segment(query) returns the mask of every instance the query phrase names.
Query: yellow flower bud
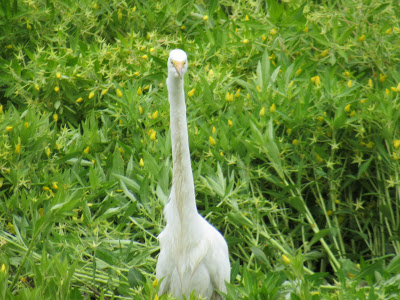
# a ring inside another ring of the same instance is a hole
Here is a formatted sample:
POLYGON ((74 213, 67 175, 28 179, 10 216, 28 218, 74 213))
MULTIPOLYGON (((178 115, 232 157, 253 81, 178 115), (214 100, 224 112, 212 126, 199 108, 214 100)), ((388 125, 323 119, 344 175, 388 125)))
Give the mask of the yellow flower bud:
POLYGON ((15 153, 18 154, 20 153, 21 147, 21 143, 18 143, 15 148, 15 153))
POLYGON ((290 259, 284 254, 282 254, 282 258, 285 264, 290 264, 290 259))
POLYGON ((90 93, 88 97, 88 99, 92 99, 94 97, 95 93, 93 91, 91 92, 90 93))
POLYGON ((82 151, 86 154, 88 154, 90 150, 90 149, 89 145, 88 147, 87 147, 82 151))
POLYGON ((227 102, 233 102, 233 93, 231 93, 227 92, 225 99, 227 102))
POLYGON ((40 88, 38 84, 35 84, 35 88, 38 92, 40 89, 40 88))
POLYGON ((153 287, 156 287, 158 284, 158 279, 156 278, 153 282, 153 287))
POLYGON ((262 107, 259 113, 259 116, 262 117, 265 115, 265 109, 266 108, 262 107))
POLYGON ((9 132, 13 130, 13 126, 7 126, 5 130, 7 131, 5 132, 9 132))
POLYGON ((80 96, 76 101, 76 103, 81 103, 83 100, 82 96, 81 98, 80 96))
POLYGON ((122 92, 118 89, 116 89, 116 91, 117 97, 121 98, 123 96, 122 92))
POLYGON ((154 130, 153 130, 150 136, 150 138, 152 141, 156 140, 156 138, 157 132, 154 130))
POLYGON ((138 107, 140 115, 144 114, 143 113, 143 108, 140 106, 138 107))
POLYGON ((302 73, 302 69, 301 68, 296 71, 296 75, 298 76, 302 73))
POLYGON ((214 125, 212 128, 212 134, 215 134, 216 130, 216 127, 214 125))
POLYGON ((362 35, 359 39, 359 41, 364 42, 366 38, 365 35, 362 35))
POLYGON ((264 42, 266 40, 266 36, 263 34, 261 37, 262 41, 264 42))
POLYGON ((227 122, 229 127, 232 127, 233 124, 231 120, 227 120, 229 121, 227 122))
POLYGON ((153 120, 157 119, 159 113, 158 110, 156 111, 152 114, 152 118, 153 120))
POLYGON ((24 126, 26 129, 29 127, 29 123, 27 122, 26 123, 25 121, 24 126))
POLYGON ((54 89, 55 92, 59 92, 60 89, 57 85, 54 89))
POLYGON ((243 42, 244 44, 248 44, 249 42, 249 40, 248 39, 244 39, 243 42))
POLYGON ((144 167, 144 163, 143 158, 140 158, 139 165, 140 167, 144 167))
POLYGON ((208 16, 206 14, 204 17, 203 15, 203 20, 206 21, 208 20, 208 16))
POLYGON ((247 14, 246 13, 244 20, 247 21, 249 20, 249 18, 247 14))
POLYGON ((60 74, 62 73, 58 72, 57 71, 56 76, 59 80, 60 79, 62 75, 60 74))
POLYGON ((195 91, 195 89, 192 89, 192 90, 188 92, 188 97, 192 97, 194 95, 195 91))
POLYGON ((147 56, 146 54, 141 57, 141 58, 145 60, 149 59, 148 58, 148 54, 147 56))
POLYGON ((276 29, 272 29, 271 31, 270 29, 270 35, 272 35, 272 36, 276 34, 277 32, 277 30, 276 29))
POLYGON ((326 57, 328 53, 328 51, 326 48, 321 54, 322 57, 326 57))
POLYGON ((348 80, 347 85, 350 89, 352 85, 352 80, 348 80))
POLYGON ((270 112, 273 113, 274 113, 276 109, 276 105, 274 104, 272 104, 270 108, 270 112))
POLYGON ((345 112, 349 112, 351 107, 351 104, 347 104, 344 109, 345 112))
POLYGON ((386 30, 385 33, 385 34, 389 35, 392 31, 392 28, 390 28, 386 30))
POLYGON ((373 82, 371 78, 368 80, 368 86, 371 88, 373 88, 373 82))
POLYGON ((51 153, 51 151, 49 147, 48 146, 45 150, 46 155, 49 157, 51 153))
POLYGON ((216 145, 216 141, 210 136, 209 137, 209 141, 211 145, 211 146, 215 146, 216 145))
POLYGON ((54 114, 53 116, 53 120, 56 122, 58 122, 58 114, 54 114))
POLYGON ((296 139, 295 138, 292 142, 292 143, 295 147, 298 143, 298 140, 296 139))
POLYGON ((52 188, 56 190, 60 187, 58 187, 58 182, 53 182, 52 184, 52 188))
POLYGON ((393 144, 395 149, 399 148, 400 144, 400 140, 394 140, 393 144))
POLYGON ((101 93, 102 97, 103 96, 108 92, 108 89, 103 89, 101 93))

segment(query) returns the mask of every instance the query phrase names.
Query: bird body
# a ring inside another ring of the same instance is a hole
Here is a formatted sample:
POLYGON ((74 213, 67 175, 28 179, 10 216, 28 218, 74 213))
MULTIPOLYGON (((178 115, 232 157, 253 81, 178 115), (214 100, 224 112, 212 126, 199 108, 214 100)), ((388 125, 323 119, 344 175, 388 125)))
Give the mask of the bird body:
POLYGON ((173 296, 179 298, 183 295, 188 299, 192 292, 196 295, 211 300, 223 299, 214 290, 226 291, 225 281, 229 282, 230 276, 230 264, 227 244, 222 235, 198 213, 195 200, 195 192, 190 157, 184 91, 184 82, 183 77, 188 65, 186 53, 180 49, 171 50, 168 62, 168 74, 167 83, 170 106, 170 120, 173 162, 173 174, 172 187, 169 201, 165 208, 164 212, 167 224, 159 236, 160 246, 160 253, 157 264, 156 276, 161 282, 159 294, 169 293, 173 296))

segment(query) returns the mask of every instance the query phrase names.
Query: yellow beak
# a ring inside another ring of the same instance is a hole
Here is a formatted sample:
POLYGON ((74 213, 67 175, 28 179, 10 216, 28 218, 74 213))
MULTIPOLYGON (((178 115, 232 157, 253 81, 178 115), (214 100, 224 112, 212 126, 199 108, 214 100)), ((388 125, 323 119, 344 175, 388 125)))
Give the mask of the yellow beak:
POLYGON ((171 61, 179 75, 179 76, 182 80, 182 70, 185 63, 184 61, 175 61, 173 60, 171 61))

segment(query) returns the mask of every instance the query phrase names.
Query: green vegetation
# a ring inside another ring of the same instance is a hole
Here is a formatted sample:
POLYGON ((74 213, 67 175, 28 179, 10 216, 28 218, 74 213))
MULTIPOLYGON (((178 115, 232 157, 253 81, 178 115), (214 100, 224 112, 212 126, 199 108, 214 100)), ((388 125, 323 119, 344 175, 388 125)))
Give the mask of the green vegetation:
POLYGON ((156 299, 157 289, 154 273, 158 251, 157 236, 163 227, 162 209, 168 200, 172 165, 169 132, 169 107, 165 84, 167 55, 170 49, 181 48, 188 52, 190 65, 186 83, 190 144, 199 211, 225 235, 229 245, 233 272, 226 299, 374 299, 397 299, 400 289, 400 55, 400 5, 397 1, 355 0, 323 1, 229 1, 142 1, 0 0, 0 299, 156 299))

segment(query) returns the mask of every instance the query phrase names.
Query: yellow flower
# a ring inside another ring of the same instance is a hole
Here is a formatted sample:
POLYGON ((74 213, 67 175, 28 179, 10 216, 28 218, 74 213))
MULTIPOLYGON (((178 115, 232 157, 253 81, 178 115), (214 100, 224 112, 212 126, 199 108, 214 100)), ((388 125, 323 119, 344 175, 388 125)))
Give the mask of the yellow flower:
POLYGON ((50 148, 48 147, 46 147, 45 152, 48 157, 50 156, 51 152, 50 148))
POLYGON ((159 300, 159 298, 157 294, 156 293, 154 300, 159 300))
POLYGON ((144 163, 143 158, 140 158, 139 165, 140 167, 144 167, 144 163))
POLYGON ((385 33, 385 34, 389 35, 392 31, 392 28, 390 28, 386 30, 385 33))
POLYGON ((227 102, 233 102, 233 93, 231 93, 227 92, 225 99, 227 102))
POLYGON ((88 99, 92 99, 94 97, 95 93, 93 91, 91 92, 90 93, 88 97, 88 99))
POLYGON ((206 14, 204 17, 203 15, 203 20, 206 21, 208 20, 208 16, 206 14))
POLYGON ((284 254, 282 254, 282 258, 283 260, 286 264, 290 264, 290 259, 284 254))
POLYGON ((352 80, 348 80, 347 85, 350 89, 352 85, 352 80))
POLYGON ((143 108, 140 106, 138 107, 140 115, 144 114, 143 113, 143 108))
POLYGON ((379 78, 380 82, 384 82, 386 80, 387 76, 381 73, 380 72, 379 78))
POLYGON ((391 89, 393 92, 397 92, 398 91, 396 87, 391 87, 391 89))
POLYGON ((264 42, 266 40, 266 36, 263 34, 261 37, 262 41, 264 42))
POLYGON ((80 96, 76 101, 76 103, 81 103, 83 100, 82 96, 81 98, 80 96))
POLYGON ((235 96, 235 98, 239 98, 240 97, 240 93, 241 89, 240 88, 236 91, 235 96))
POLYGON ((6 128, 6 132, 9 132, 13 130, 13 126, 7 126, 6 128))
POLYGON ((133 75, 137 77, 141 74, 137 71, 132 74, 135 74, 133 75))
POLYGON ((231 120, 227 120, 229 121, 227 122, 229 127, 232 127, 233 124, 231 120))
POLYGON ((134 12, 138 9, 137 8, 135 5, 132 9, 132 12, 134 12))
POLYGON ((180 28, 181 30, 185 30, 186 28, 183 24, 180 28))
POLYGON ((296 71, 296 75, 298 76, 302 73, 302 69, 301 68, 296 71))
POLYGON ((35 88, 38 92, 40 89, 40 88, 38 84, 35 84, 35 88))
POLYGON ((359 39, 359 41, 364 42, 366 38, 365 35, 362 35, 359 39))
POLYGON ((365 102, 366 104, 367 99, 362 99, 360 102, 364 104, 365 102))
POLYGON ((6 272, 6 268, 5 264, 2 264, 1 268, 1 272, 5 273, 6 272))
POLYGON ((57 85, 54 89, 55 92, 59 92, 60 89, 57 85))
POLYGON ((385 91, 386 96, 390 95, 389 94, 389 89, 386 88, 385 91))
POLYGON ((21 143, 18 143, 15 148, 15 153, 18 154, 20 153, 21 147, 21 143))
POLYGON ((108 92, 108 89, 103 89, 101 93, 102 97, 103 96, 108 92))
POLYGON ((258 92, 261 92, 261 89, 257 84, 256 89, 258 92))
POLYGON ((58 114, 54 114, 53 116, 53 120, 56 122, 58 122, 58 114))
POLYGON ((49 187, 45 186, 43 186, 42 189, 44 191, 48 191, 51 189, 49 187))
POLYGON ((152 118, 153 120, 157 119, 159 113, 158 110, 156 111, 152 114, 152 118))
POLYGON ((270 35, 272 35, 272 36, 276 34, 277 32, 278 31, 274 28, 275 29, 270 30, 270 35))
POLYGON ((222 158, 224 155, 224 154, 221 150, 220 155, 222 158))
POLYGON ((345 70, 344 74, 347 78, 348 77, 351 75, 350 72, 346 71, 345 70))
POLYGON ((58 72, 57 71, 56 76, 59 80, 60 79, 62 75, 60 74, 62 73, 58 72))
POLYGON ((145 60, 149 59, 148 58, 148 54, 147 56, 146 54, 141 57, 141 58, 145 60))
POLYGON ((246 13, 245 18, 244 20, 247 21, 249 20, 249 18, 247 14, 246 13))
POLYGON ((351 104, 347 104, 344 109, 345 112, 349 112, 351 107, 351 104))
POLYGON ((295 147, 298 143, 298 140, 296 139, 295 138, 292 142, 292 143, 295 147))
POLYGON ((210 77, 213 77, 214 75, 214 73, 212 69, 210 69, 208 73, 209 78, 210 77))
POLYGON ((118 89, 116 89, 116 93, 119 98, 121 98, 123 96, 122 92, 118 89))
POLYGON ((265 109, 266 108, 262 107, 259 113, 259 116, 262 117, 265 115, 265 109))
POLYGON ((212 134, 215 134, 216 130, 215 126, 213 126, 212 129, 212 134))
POLYGON ((326 48, 321 54, 322 57, 326 57, 328 53, 328 51, 326 48))
POLYGON ((274 104, 272 104, 270 108, 270 112, 273 113, 274 113, 276 109, 276 105, 274 104))
POLYGON ((307 27, 305 27, 304 31, 306 34, 309 30, 309 28, 307 27))
POLYGON ((211 145, 211 146, 215 146, 216 145, 216 141, 210 136, 209 137, 209 141, 211 145))
POLYGON ((289 127, 286 131, 286 134, 290 135, 292 131, 291 127, 290 129, 289 127))
POLYGON ((397 149, 400 145, 400 140, 394 140, 393 144, 395 149, 397 149))
POLYGON ((142 93, 142 89, 139 85, 139 88, 137 90, 137 95, 142 95, 143 91, 142 93))
POLYGON ((53 182, 52 184, 52 188, 56 190, 60 187, 58 187, 58 182, 53 182))
POLYGON ((249 40, 248 39, 244 39, 243 42, 244 44, 248 44, 249 42, 249 40))
POLYGON ((156 287, 158 284, 158 279, 156 278, 153 282, 153 287, 156 287))
POLYGON ((25 128, 28 128, 29 127, 29 123, 27 122, 25 122, 24 125, 25 128))
POLYGON ((321 82, 320 81, 320 77, 318 75, 313 77, 312 76, 311 80, 314 84, 315 82, 315 84, 318 88, 319 86, 321 82))
POLYGON ((194 89, 192 89, 192 90, 188 92, 188 97, 192 97, 194 94, 196 90, 194 89))
POLYGON ((149 90, 150 88, 149 84, 148 86, 147 84, 144 88, 144 90, 149 90))
POLYGON ((371 78, 368 80, 368 86, 371 88, 373 88, 373 82, 371 78))
POLYGON ((88 147, 87 147, 82 151, 86 154, 88 154, 90 150, 90 149, 89 145, 88 147))
POLYGON ((153 130, 150 136, 150 138, 152 141, 156 140, 156 138, 157 132, 154 130, 153 130))

